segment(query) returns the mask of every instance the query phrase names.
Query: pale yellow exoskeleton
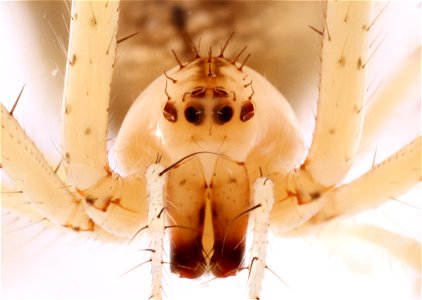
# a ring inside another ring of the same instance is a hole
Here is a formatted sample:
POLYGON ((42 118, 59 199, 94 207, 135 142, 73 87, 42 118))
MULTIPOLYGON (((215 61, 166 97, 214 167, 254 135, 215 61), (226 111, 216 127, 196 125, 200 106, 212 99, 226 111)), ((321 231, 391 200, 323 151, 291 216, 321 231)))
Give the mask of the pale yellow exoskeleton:
POLYGON ((107 162, 106 139, 109 89, 114 61, 119 2, 93 3, 74 2, 73 7, 63 112, 63 153, 67 182, 74 188, 67 188, 46 162, 8 111, 2 106, 2 166, 34 207, 44 216, 53 222, 79 231, 98 231, 104 236, 112 235, 131 239, 145 227, 150 237, 152 283, 151 298, 162 298, 162 249, 165 230, 169 231, 171 270, 183 277, 194 278, 211 271, 217 278, 234 275, 243 267, 249 268, 248 298, 258 299, 265 270, 267 234, 269 226, 278 234, 298 234, 334 218, 356 213, 383 202, 389 197, 396 197, 408 190, 420 180, 420 137, 363 176, 345 185, 339 185, 350 168, 358 151, 364 121, 366 64, 369 58, 368 41, 372 19, 372 2, 328 4, 323 39, 321 79, 316 125, 312 145, 307 153, 294 113, 284 98, 264 77, 236 60, 225 56, 226 44, 220 52, 197 56, 191 61, 183 63, 156 79, 135 101, 122 126, 115 145, 117 168, 111 171, 107 162), (243 262, 248 224, 254 229, 249 261, 243 262))

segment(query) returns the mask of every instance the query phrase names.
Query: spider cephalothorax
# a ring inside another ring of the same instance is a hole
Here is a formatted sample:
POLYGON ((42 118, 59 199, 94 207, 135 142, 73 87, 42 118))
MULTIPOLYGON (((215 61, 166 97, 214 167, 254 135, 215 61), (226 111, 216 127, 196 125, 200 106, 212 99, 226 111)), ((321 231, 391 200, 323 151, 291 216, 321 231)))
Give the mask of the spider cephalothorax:
POLYGON ((183 64, 165 73, 144 91, 136 101, 125 120, 116 143, 117 152, 122 166, 130 172, 140 172, 145 165, 140 159, 146 160, 147 156, 139 154, 148 151, 151 160, 158 153, 162 156, 161 163, 168 165, 188 157, 169 171, 166 186, 166 210, 171 228, 171 269, 185 277, 198 277, 209 268, 218 277, 234 275, 242 262, 248 221, 247 211, 251 206, 250 186, 263 171, 267 174, 282 174, 298 162, 303 150, 303 145, 292 110, 278 91, 259 74, 239 63, 223 57, 224 47, 220 55, 202 58, 197 54, 193 61, 183 64), (141 113, 147 115, 161 115, 161 117, 145 121, 140 127, 134 128, 133 121, 141 113), (277 117, 279 121, 277 126, 269 126, 264 120, 269 117, 277 117), (267 153, 277 151, 277 158, 266 160, 267 153), (276 131, 280 139, 270 138, 276 131))

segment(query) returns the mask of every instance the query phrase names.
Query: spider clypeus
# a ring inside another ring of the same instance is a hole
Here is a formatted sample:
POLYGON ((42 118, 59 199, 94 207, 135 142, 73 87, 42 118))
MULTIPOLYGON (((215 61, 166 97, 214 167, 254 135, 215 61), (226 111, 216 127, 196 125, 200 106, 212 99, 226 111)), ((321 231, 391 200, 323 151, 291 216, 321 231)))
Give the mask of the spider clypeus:
MULTIPOLYGON (((301 143, 296 144, 297 149, 283 149, 288 152, 295 150, 294 153, 287 154, 294 158, 285 163, 285 170, 278 165, 275 166, 276 155, 274 153, 260 157, 259 155, 252 158, 253 161, 248 163, 248 160, 246 160, 247 169, 237 166, 236 162, 243 162, 245 160, 240 153, 241 150, 236 148, 242 144, 234 143, 235 150, 223 148, 230 146, 230 134, 234 129, 227 129, 234 121, 240 133, 242 124, 254 124, 250 122, 260 120, 259 124, 268 124, 274 128, 269 128, 277 133, 272 134, 269 137, 272 142, 282 141, 279 137, 281 135, 276 131, 281 119, 270 118, 271 111, 264 104, 268 105, 277 98, 277 101, 285 101, 277 95, 276 98, 268 97, 268 95, 272 89, 267 83, 249 69, 241 66, 243 60, 236 64, 231 64, 231 60, 227 59, 228 56, 221 50, 218 51, 214 50, 217 53, 209 57, 208 53, 190 63, 182 62, 176 69, 169 71, 161 77, 161 81, 155 84, 160 86, 154 92, 155 101, 150 103, 147 108, 144 108, 141 115, 146 113, 146 109, 153 109, 155 103, 157 107, 160 105, 159 109, 146 116, 154 118, 155 120, 161 119, 163 126, 174 126, 183 122, 188 129, 201 130, 197 133, 200 137, 204 123, 209 124, 205 132, 214 138, 211 140, 211 146, 207 147, 201 145, 201 138, 196 137, 194 143, 189 143, 191 148, 188 148, 187 145, 180 146, 179 141, 169 142, 174 136, 167 136, 163 139, 170 144, 166 148, 162 148, 158 152, 156 148, 146 157, 148 163, 146 165, 156 162, 157 155, 162 156, 160 162, 166 167, 171 165, 179 159, 193 153, 203 151, 213 152, 213 154, 198 154, 185 160, 166 173, 174 173, 170 176, 181 176, 174 170, 182 170, 191 164, 197 164, 195 157, 199 157, 202 162, 212 160, 218 157, 220 162, 216 165, 221 166, 221 161, 225 161, 226 167, 233 168, 232 171, 238 174, 236 181, 232 177, 229 181, 233 183, 241 181, 243 175, 247 170, 250 184, 243 184, 242 188, 237 188, 236 195, 230 195, 235 198, 244 195, 243 201, 249 200, 248 194, 244 194, 250 188, 252 194, 255 177, 268 176, 273 179, 273 184, 282 186, 281 191, 276 192, 276 206, 286 204, 286 207, 281 210, 285 212, 284 217, 272 217, 271 225, 280 234, 291 232, 300 236, 304 235, 305 230, 309 229, 300 225, 305 222, 303 225, 310 224, 310 230, 319 228, 315 223, 324 223, 328 216, 324 216, 324 209, 331 206, 324 204, 325 208, 318 207, 324 198, 324 193, 330 195, 332 187, 330 186, 338 184, 343 178, 352 161, 354 154, 349 155, 346 161, 343 158, 352 147, 355 154, 357 145, 353 146, 358 140, 354 138, 352 139, 347 139, 347 135, 342 135, 334 144, 332 141, 328 150, 330 154, 327 157, 327 154, 318 152, 316 149, 326 146, 330 136, 337 136, 337 133, 347 129, 347 126, 353 122, 360 122, 357 117, 363 114, 365 105, 362 98, 358 96, 347 101, 358 101, 358 102, 350 102, 355 106, 355 113, 336 112, 333 107, 335 105, 323 105, 324 101, 330 101, 330 100, 324 100, 325 95, 320 98, 322 108, 318 108, 318 116, 324 115, 321 113, 321 109, 326 109, 329 118, 318 117, 324 127, 324 123, 332 120, 335 115, 344 114, 344 120, 336 120, 342 124, 344 123, 346 126, 334 124, 335 128, 329 127, 328 136, 324 135, 324 130, 318 134, 318 128, 312 148, 314 147, 315 156, 309 158, 306 164, 308 167, 302 167, 300 172, 310 168, 320 160, 324 161, 321 167, 324 173, 320 169, 313 177, 323 176, 319 180, 327 180, 327 177, 334 176, 334 181, 322 187, 318 184, 315 187, 313 183, 310 191, 305 190, 309 188, 309 182, 302 183, 304 188, 301 187, 301 177, 298 178, 300 188, 289 187, 286 192, 285 183, 286 174, 296 167, 299 167, 304 157, 304 149, 301 148, 301 143), (237 87, 235 83, 228 85, 223 84, 213 86, 210 78, 216 78, 217 81, 222 76, 215 68, 220 64, 227 65, 230 70, 226 77, 237 76, 238 73, 243 75, 237 78, 237 87), (183 81, 180 77, 187 76, 192 72, 192 67, 198 64, 199 60, 204 66, 204 74, 202 80, 207 80, 205 85, 197 82, 183 81), (203 98, 212 97, 223 99, 224 105, 215 108, 213 103, 217 100, 204 100, 203 98), (293 200, 301 203, 298 207, 289 205, 293 200), (352 143, 341 152, 341 144, 352 143), (332 156, 337 156, 338 159, 331 163, 328 160, 332 156), (223 128, 223 134, 218 137, 218 130, 223 128), (188 87, 179 88, 179 84, 186 84, 188 87), (347 116, 356 115, 349 120, 347 116), (183 103, 191 103, 185 107, 183 103), (216 147, 213 144, 217 138, 216 147), (164 155, 170 149, 170 154, 164 155), (312 219, 306 223, 308 217, 312 219), (262 111, 266 112, 263 118, 262 111), (202 112, 205 116, 201 119, 202 112), (183 118, 186 118, 186 121, 183 121, 183 118), (338 147, 332 147, 333 144, 338 147), (201 107, 203 102, 204 108, 201 107), (268 123, 268 120, 273 120, 268 123), (312 207, 316 204, 317 207, 312 207), (277 175, 278 172, 282 173, 277 175), (177 111, 177 117, 175 111, 177 111)), ((85 210, 79 212, 82 214, 86 211, 96 222, 105 226, 104 227, 117 236, 123 235, 123 239, 137 238, 139 229, 142 229, 144 225, 149 224, 149 228, 151 228, 151 222, 146 221, 147 204, 143 203, 140 210, 138 210, 139 216, 136 218, 128 219, 134 215, 130 213, 124 215, 124 222, 119 222, 118 216, 107 214, 117 210, 122 207, 127 207, 128 203, 121 197, 120 203, 114 199, 109 204, 107 200, 105 203, 98 203, 96 199, 99 195, 86 191, 87 186, 91 185, 86 182, 92 181, 91 176, 96 177, 98 173, 104 172, 105 161, 105 129, 99 134, 102 146, 93 146, 93 153, 87 154, 82 149, 82 162, 80 165, 71 161, 75 153, 76 157, 82 145, 86 145, 86 141, 82 142, 76 140, 79 138, 73 133, 83 129, 83 134, 80 137, 88 137, 88 142, 92 142, 91 138, 95 133, 97 129, 95 126, 85 126, 95 113, 81 116, 81 121, 77 121, 84 127, 66 130, 65 135, 70 135, 70 138, 64 142, 65 147, 72 148, 72 146, 66 146, 66 143, 76 142, 75 149, 65 150, 63 155, 69 178, 69 182, 79 190, 79 193, 71 187, 69 189, 77 195, 82 194, 81 201, 89 202, 85 206, 85 210), (95 161, 99 159, 98 167, 95 169, 95 161), (135 220, 133 227, 129 220, 135 220), (88 155, 88 159, 83 161, 85 155, 88 155), (106 211, 105 217, 101 211, 106 211), (91 166, 94 165, 93 170, 91 166)), ((358 12, 358 5, 354 3, 346 3, 343 8, 334 8, 340 11, 327 15, 326 26, 323 26, 319 31, 330 32, 330 42, 327 42, 327 34, 324 43, 330 45, 331 42, 333 46, 327 46, 327 50, 329 47, 337 47, 340 57, 331 54, 322 54, 322 65, 329 69, 322 69, 321 93, 324 92, 324 80, 333 76, 334 78, 342 78, 344 80, 344 74, 340 72, 343 67, 346 70, 350 60, 355 60, 356 62, 353 72, 359 75, 361 83, 353 87, 351 81, 348 82, 349 89, 358 95, 362 94, 364 83, 364 72, 367 68, 370 55, 363 53, 365 52, 364 41, 357 41, 354 44, 362 48, 349 50, 350 44, 343 42, 339 45, 335 43, 337 35, 344 38, 345 34, 336 31, 341 29, 344 24, 354 24, 356 18, 364 16, 363 11, 368 15, 356 23, 360 25, 365 24, 368 27, 375 23, 373 21, 376 20, 377 13, 370 16, 369 13, 363 6, 369 6, 369 3, 364 4, 359 9, 362 9, 362 14, 358 12), (335 16, 340 17, 340 23, 336 23, 335 16), (333 59, 334 68, 327 62, 333 59), (346 18, 348 22, 344 22, 346 18), (359 64, 359 56, 361 59, 359 64)), ((383 187, 383 190, 379 191, 379 187, 371 186, 371 189, 362 189, 358 188, 352 192, 360 196, 355 196, 360 200, 352 203, 357 203, 363 206, 357 208, 360 211, 379 204, 379 201, 385 201, 388 197, 397 197, 400 193, 404 192, 420 179, 420 151, 419 148, 420 142, 418 140, 415 145, 414 156, 410 158, 405 155, 400 157, 401 160, 408 159, 409 174, 414 174, 407 179, 396 173, 385 171, 389 164, 385 164, 381 169, 385 175, 391 176, 390 179, 377 179, 377 185, 390 183, 383 187), (406 185, 397 191, 396 188, 398 182, 406 185), (381 195, 376 195, 380 191, 381 195)), ((28 173, 31 171, 31 166, 24 170, 19 166, 19 160, 22 160, 22 157, 11 159, 11 157, 17 153, 11 153, 10 148, 8 150, 7 138, 2 138, 2 165, 6 172, 19 172, 11 175, 14 176, 17 184, 16 192, 22 190, 29 195, 33 193, 41 193, 42 199, 48 199, 48 200, 42 200, 36 194, 35 197, 26 200, 25 204, 32 201, 34 206, 46 203, 52 204, 56 199, 52 197, 45 197, 45 194, 51 195, 44 190, 44 185, 54 184, 52 181, 44 182, 41 181, 41 185, 35 187, 33 183, 26 183, 22 179, 23 176, 21 172, 28 173), (13 171, 13 168, 17 168, 17 171, 13 171)), ((74 18, 74 22, 86 19, 88 22, 85 23, 94 28, 101 28, 99 31, 109 33, 104 35, 104 40, 98 44, 105 45, 106 50, 111 50, 107 56, 109 56, 109 71, 104 71, 103 75, 111 75, 111 65, 114 59, 111 54, 113 47, 110 40, 115 32, 116 24, 109 23, 109 28, 102 28, 102 20, 107 19, 109 15, 116 11, 116 4, 93 3, 89 6, 81 5, 77 18, 74 18)), ((253 223, 256 214, 260 214, 262 207, 255 206, 252 199, 230 215, 228 225, 219 230, 216 230, 217 234, 220 234, 216 241, 226 241, 229 235, 226 228, 234 228, 235 221, 250 215, 250 223, 253 223)), ((82 224, 68 219, 69 210, 60 208, 54 209, 53 213, 48 213, 50 209, 47 207, 42 207, 40 211, 41 215, 46 215, 49 220, 78 230, 84 229, 83 225, 88 224, 88 229, 93 225, 90 221, 82 224), (65 219, 61 219, 64 214, 65 219)), ((252 257, 247 257, 242 265, 247 268, 252 260, 253 267, 250 275, 242 278, 246 281, 248 276, 252 283, 260 283, 260 275, 254 275, 256 266, 259 266, 260 263, 259 259, 265 254, 258 251, 258 255, 252 254, 252 257)), ((183 221, 175 221, 173 217, 168 219, 168 223, 175 222, 173 228, 167 228, 182 235, 187 233, 201 233, 202 229, 192 228, 194 226, 183 221)), ((200 264, 199 268, 182 268, 186 267, 184 262, 171 262, 176 272, 184 274, 185 276, 195 277, 204 269, 204 264, 200 264)), ((232 275, 233 271, 238 270, 239 256, 232 266, 230 263, 227 271, 215 271, 215 264, 206 263, 205 265, 212 265, 216 276, 232 275)), ((80 64, 84 68, 83 55, 68 55, 69 64, 71 64, 76 68, 80 64)), ((241 249, 243 237, 235 239, 234 246, 219 245, 220 250, 215 253, 223 253, 226 247, 229 249, 241 249)), ((153 216, 171 214, 169 204, 160 206, 153 216), (162 211, 163 206, 167 208, 162 211)), ((21 214, 28 210, 28 205, 18 205, 16 203, 5 202, 6 206, 14 206, 13 208, 20 208, 21 214)), ((158 276, 153 281, 157 288, 153 292, 156 298, 160 294, 160 276, 158 276)), ((93 236, 98 239, 112 239, 108 234, 99 230, 93 236)), ((257 297, 259 293, 259 288, 250 287, 251 297, 257 297)), ((350 211, 347 206, 344 211, 333 210, 336 213, 343 214, 356 213, 356 211, 350 211)), ((79 82, 75 85, 73 92, 82 92, 80 86, 84 83, 79 82)), ((209 260, 212 255, 209 249, 205 250, 205 260, 209 260)), ((85 71, 76 71, 74 75, 77 81, 85 71)), ((65 115, 69 115, 69 111, 74 108, 69 105, 64 109, 65 115)), ((264 151, 270 151, 270 141, 265 142, 264 151)), ((191 168, 194 171, 188 171, 197 174, 200 168, 196 166, 191 168)), ((153 264, 161 268, 161 257, 153 264)), ((145 140, 142 140, 142 146, 152 145, 145 140)), ((178 182, 189 181, 191 177, 182 178, 178 182)), ((193 251, 199 249, 191 245, 188 250, 193 251)), ((349 34, 358 40, 360 34, 349 34)), ((358 30, 359 33, 364 33, 361 38, 363 39, 366 34, 364 30, 358 30)), ((76 53, 79 50, 71 48, 69 53, 76 53)), ((137 201, 141 199, 143 202, 146 196, 136 197, 137 201)), ((178 245, 169 240, 169 243, 173 248, 178 245)), ((90 110, 81 104, 81 111, 90 110)), ((101 81, 105 86, 108 86, 107 79, 101 81)), ((208 186, 211 186, 211 179, 203 179, 208 182, 208 186)), ((96 82, 94 90, 102 84, 96 82)), ((118 147, 118 150, 126 151, 127 148, 118 147)), ((69 87, 66 93, 72 93, 72 88, 69 87)), ((219 184, 213 184, 214 191, 220 189, 215 187, 219 184)), ((241 140, 249 137, 244 135, 239 137, 241 140)), ((125 125, 132 128, 140 125, 132 124, 130 126, 125 125)), ((140 190, 144 190, 147 187, 141 185, 140 190)), ((5 128, 1 134, 8 134, 5 128)), ((64 190, 64 187, 60 185, 60 192, 64 190)), ((243 271, 244 274, 248 275, 248 270, 243 271)), ((221 189, 224 191, 226 189, 226 184, 221 189)), ((106 176, 109 174, 109 169, 106 170, 106 176)), ((331 90, 328 98, 332 98, 331 90)), ((288 107, 284 107, 285 111, 289 111, 288 107)), ((259 125, 251 125, 252 129, 259 125)), ((204 140, 205 144, 208 140, 205 136, 204 140)), ((142 168, 141 177, 144 171, 144 166, 142 168)), ((292 124, 287 122, 287 128, 292 124)), ((239 292, 239 294, 247 295, 246 293, 239 292)), ((219 175, 224 179, 226 175, 219 175)), ((210 236, 210 233, 205 234, 206 237, 210 236)), ((265 234, 263 244, 266 243, 265 234)), ((148 243, 146 247, 152 249, 148 243)), ((103 116, 106 125, 106 116, 103 116)), ((96 278, 89 279, 95 282, 96 278)), ((107 92, 104 97, 108 99, 107 92)), ((342 192, 336 193, 344 196, 342 192)), ((179 136, 174 137, 178 139, 182 138, 179 136)), ((278 159, 282 161, 284 156, 278 159)), ((283 128, 283 135, 286 135, 283 128)), ((189 240, 194 238, 186 237, 189 240)), ((6 118, 2 118, 2 123, 6 118)), ((148 134, 144 138, 148 139, 148 134)), ((122 145, 122 141, 117 144, 122 145)), ((206 217, 208 221, 210 215, 206 217)), ((268 220, 263 223, 268 224, 268 220)), ((77 44, 77 38, 74 43, 77 44)), ((132 144, 136 142, 132 141, 130 143, 132 144)), ((404 164, 402 160, 400 165, 404 164)), ((137 210, 133 208, 130 211, 137 210)), ((284 115, 280 114, 280 118, 284 115)), ((168 295, 171 299, 172 295, 168 295)), ((98 109, 96 106, 93 109, 98 109)), ((82 265, 79 268, 81 271, 82 265)), ((181 203, 177 205, 184 205, 181 203)), ((245 290, 246 290, 246 283, 245 283, 245 290)), ((73 67, 68 68, 71 70, 73 67)), ((134 114, 133 111, 130 114, 134 114)), ((86 147, 89 150, 90 147, 86 147)), ((247 182, 245 178, 243 180, 247 182)), ((172 252, 169 255, 170 258, 172 252)))

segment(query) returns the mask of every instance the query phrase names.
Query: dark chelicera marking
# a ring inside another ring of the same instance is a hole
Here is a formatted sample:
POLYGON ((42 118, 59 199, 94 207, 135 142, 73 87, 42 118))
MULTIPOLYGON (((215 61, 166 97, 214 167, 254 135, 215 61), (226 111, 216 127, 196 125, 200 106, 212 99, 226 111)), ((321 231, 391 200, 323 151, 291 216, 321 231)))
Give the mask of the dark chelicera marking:
POLYGON ((213 274, 217 277, 226 277, 235 275, 239 268, 242 262, 244 256, 245 246, 245 240, 243 239, 242 241, 234 240, 230 241, 226 240, 224 242, 221 240, 215 240, 213 250, 214 248, 214 253, 210 261, 210 268, 213 274))
POLYGON ((173 123, 177 121, 177 110, 174 104, 169 102, 167 102, 163 110, 163 116, 169 121, 173 123))
POLYGON ((191 278, 191 279, 199 277, 204 273, 206 261, 205 260, 202 249, 202 235, 198 235, 188 243, 181 243, 176 240, 172 241, 170 249, 171 256, 170 261, 171 259, 171 272, 178 274, 183 278, 191 278))
POLYGON ((254 107, 253 103, 249 100, 242 105, 240 116, 241 121, 245 122, 252 118, 254 115, 254 107))
POLYGON ((202 233, 205 214, 205 205, 198 210, 199 222, 195 228, 195 230, 182 226, 172 226, 173 228, 170 232, 171 243, 170 250, 171 271, 183 278, 199 278, 206 270, 206 262, 202 245, 202 233), (189 235, 184 235, 182 231, 185 231, 188 230, 189 235), (179 235, 182 234, 182 237, 179 235))
POLYGON ((204 109, 201 105, 197 104, 191 104, 185 109, 184 113, 186 120, 190 123, 197 125, 201 124, 204 118, 204 109))

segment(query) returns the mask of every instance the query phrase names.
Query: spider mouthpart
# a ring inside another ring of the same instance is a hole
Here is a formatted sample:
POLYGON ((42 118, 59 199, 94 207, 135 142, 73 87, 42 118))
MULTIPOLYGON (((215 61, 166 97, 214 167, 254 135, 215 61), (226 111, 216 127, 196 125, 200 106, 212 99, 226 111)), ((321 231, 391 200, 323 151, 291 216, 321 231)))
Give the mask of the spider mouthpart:
POLYGON ((177 121, 177 111, 174 104, 169 102, 167 102, 163 110, 163 116, 169 121, 173 123, 177 121))
POLYGON ((254 107, 253 103, 249 100, 242 105, 240 116, 241 121, 245 122, 252 118, 254 115, 254 107))

